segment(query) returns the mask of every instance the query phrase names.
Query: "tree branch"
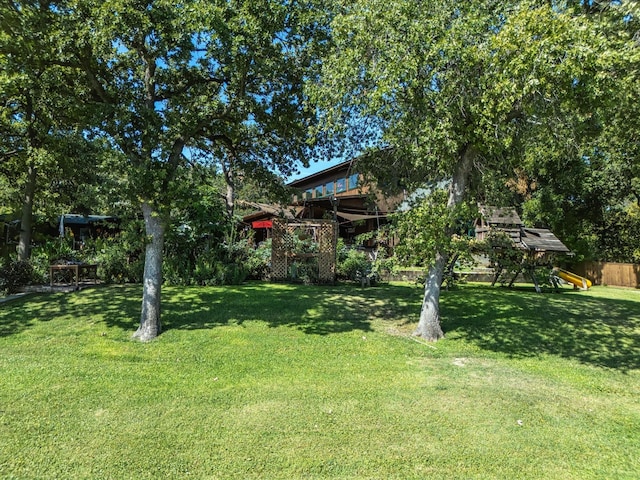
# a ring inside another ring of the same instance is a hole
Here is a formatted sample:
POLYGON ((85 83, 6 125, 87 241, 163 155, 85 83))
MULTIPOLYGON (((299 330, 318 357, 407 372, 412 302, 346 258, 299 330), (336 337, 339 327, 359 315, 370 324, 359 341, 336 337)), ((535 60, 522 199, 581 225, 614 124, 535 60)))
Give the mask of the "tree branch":
POLYGON ((230 81, 229 77, 211 77, 207 78, 194 76, 191 76, 183 85, 175 89, 166 89, 158 93, 156 97, 157 101, 162 101, 169 100, 179 95, 187 93, 192 88, 196 86, 217 83, 215 84, 222 85, 230 81))
POLYGON ((170 152, 167 164, 168 164, 167 174, 164 178, 162 184, 162 191, 167 192, 169 187, 169 183, 173 180, 180 161, 183 157, 183 150, 186 144, 187 139, 181 135, 174 142, 170 152))
POLYGON ((522 105, 520 100, 518 100, 513 106, 511 110, 507 115, 506 118, 506 122, 510 122, 517 119, 521 119, 524 118, 524 114, 522 110, 522 105))
POLYGON ((113 98, 109 95, 106 89, 100 81, 93 68, 91 68, 91 58, 93 58, 92 52, 90 46, 85 46, 84 52, 76 52, 76 56, 79 62, 79 66, 85 73, 89 79, 92 91, 96 96, 96 100, 100 101, 105 104, 113 104, 114 102, 113 98))
POLYGON ((214 135, 209 135, 207 138, 213 143, 218 143, 218 142, 222 143, 231 154, 234 158, 237 157, 237 150, 235 144, 231 138, 224 134, 218 134, 214 135))
POLYGON ((16 155, 22 152, 22 150, 16 149, 14 150, 0 153, 0 158, 4 160, 16 155))

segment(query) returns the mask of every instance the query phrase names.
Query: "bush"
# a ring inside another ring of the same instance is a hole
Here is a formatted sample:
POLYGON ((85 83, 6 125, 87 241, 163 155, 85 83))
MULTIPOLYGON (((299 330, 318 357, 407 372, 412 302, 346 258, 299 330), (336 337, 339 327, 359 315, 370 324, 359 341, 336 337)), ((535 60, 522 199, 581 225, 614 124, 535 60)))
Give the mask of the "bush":
POLYGON ((336 244, 336 257, 337 265, 339 265, 346 260, 348 255, 351 250, 351 248, 346 245, 344 239, 339 237, 336 244))
POLYGON ((235 263, 227 263, 214 259, 201 256, 196 259, 196 263, 192 271, 185 271, 183 276, 176 276, 172 279, 165 276, 168 283, 187 285, 211 286, 230 285, 235 285, 240 284, 246 280, 247 276, 247 269, 240 265, 235 263))
POLYGON ((319 268, 317 259, 313 257, 292 263, 289 270, 290 279, 295 282, 300 282, 306 285, 319 284, 319 268))
POLYGON ((191 259, 185 255, 177 256, 166 256, 164 266, 164 280, 171 285, 198 285, 203 286, 226 285, 235 285, 240 284, 246 280, 250 270, 247 264, 247 254, 242 244, 233 246, 233 255, 227 255, 226 249, 205 249, 199 252, 192 253, 191 259))
POLYGON ((74 251, 71 246, 70 242, 63 238, 57 238, 45 242, 33 248, 30 261, 33 268, 33 283, 48 283, 49 279, 49 267, 53 264, 69 261, 85 261, 82 257, 82 251, 74 251))
POLYGON ((256 249, 250 252, 245 263, 248 278, 255 280, 266 280, 269 278, 271 267, 272 241, 270 238, 265 241, 260 243, 256 249))
POLYGON ((98 276, 106 283, 140 283, 142 280, 144 263, 142 235, 137 224, 133 221, 126 229, 113 236, 87 240, 81 250, 73 250, 69 241, 64 238, 50 240, 35 248, 32 253, 31 259, 34 269, 34 282, 48 283, 49 266, 57 263, 70 261, 75 262, 96 263, 98 267, 98 276))
POLYGON ((238 285, 244 282, 247 277, 247 271, 242 265, 235 263, 218 263, 215 270, 216 274, 213 280, 218 285, 238 285))
POLYGON ((32 283, 33 277, 33 267, 29 261, 9 261, 0 267, 0 290, 9 294, 17 292, 20 288, 32 283))
POLYGON ((92 261, 98 264, 98 276, 106 283, 139 283, 142 281, 144 266, 144 257, 141 244, 137 245, 131 243, 127 234, 122 233, 113 237, 97 239, 93 245, 95 252, 92 261))
POLYGON ((359 281, 364 278, 371 278, 373 270, 373 265, 368 256, 365 252, 354 249, 350 249, 347 253, 343 261, 339 261, 337 267, 337 273, 339 278, 354 281, 359 281))

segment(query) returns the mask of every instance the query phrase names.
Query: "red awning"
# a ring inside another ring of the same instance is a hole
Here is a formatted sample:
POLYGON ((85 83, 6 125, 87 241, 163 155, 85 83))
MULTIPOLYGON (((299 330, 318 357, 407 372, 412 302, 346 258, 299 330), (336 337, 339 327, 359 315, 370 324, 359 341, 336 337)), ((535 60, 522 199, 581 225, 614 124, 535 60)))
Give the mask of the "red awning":
POLYGON ((272 221, 270 220, 265 220, 263 221, 256 221, 252 222, 252 228, 256 229, 261 228, 272 228, 272 221))

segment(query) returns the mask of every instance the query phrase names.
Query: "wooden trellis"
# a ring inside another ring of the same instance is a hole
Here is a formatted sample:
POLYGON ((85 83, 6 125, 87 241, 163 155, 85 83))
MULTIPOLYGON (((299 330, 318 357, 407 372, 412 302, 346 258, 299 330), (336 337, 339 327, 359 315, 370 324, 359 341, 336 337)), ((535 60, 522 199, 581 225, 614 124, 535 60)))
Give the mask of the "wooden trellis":
POLYGON ((295 262, 313 258, 317 259, 318 279, 320 283, 331 283, 335 281, 337 228, 336 222, 329 220, 298 220, 274 219, 272 229, 271 279, 275 281, 282 281, 289 278, 291 265, 295 262), (295 252, 295 242, 294 235, 301 231, 306 232, 317 246, 317 251, 302 254, 295 252))

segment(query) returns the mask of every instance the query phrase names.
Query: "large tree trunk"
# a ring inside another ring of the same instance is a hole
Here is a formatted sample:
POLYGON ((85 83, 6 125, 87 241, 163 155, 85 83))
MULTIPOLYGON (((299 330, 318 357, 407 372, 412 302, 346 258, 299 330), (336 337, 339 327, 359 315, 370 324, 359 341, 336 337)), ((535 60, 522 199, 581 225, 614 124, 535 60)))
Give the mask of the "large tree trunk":
POLYGON ((415 336, 419 336, 428 341, 436 341, 442 338, 444 335, 440 325, 439 304, 440 291, 446 260, 444 256, 438 253, 435 262, 430 266, 425 283, 425 287, 420 317, 418 325, 414 333, 415 336))
MULTIPOLYGON (((423 300, 419 322, 414 334, 423 338, 428 341, 436 341, 443 338, 444 334, 440 325, 440 316, 439 305, 440 291, 445 268, 447 264, 448 257, 446 252, 441 251, 436 253, 435 261, 429 268, 426 279, 423 300)), ((476 154, 474 147, 468 146, 463 151, 458 160, 449 190, 447 208, 453 209, 463 202, 476 154)))
POLYGON ((143 287, 142 308, 140 325, 133 337, 143 341, 150 341, 159 335, 161 331, 161 296, 163 249, 165 227, 162 218, 150 203, 144 202, 142 205, 147 239, 144 270, 143 287))
POLYGON ((226 193, 224 197, 227 215, 229 219, 233 219, 235 208, 235 164, 233 155, 230 153, 227 154, 228 162, 222 161, 222 166, 223 174, 226 186, 226 193))
POLYGON ((33 214, 33 205, 37 179, 37 172, 35 166, 30 163, 28 167, 27 181, 25 187, 22 207, 21 224, 18 247, 17 246, 18 260, 28 260, 30 256, 30 247, 32 234, 33 214))
POLYGON ((226 187, 226 191, 225 200, 227 214, 230 219, 232 219, 234 214, 235 206, 235 189, 233 183, 227 183, 226 187))

